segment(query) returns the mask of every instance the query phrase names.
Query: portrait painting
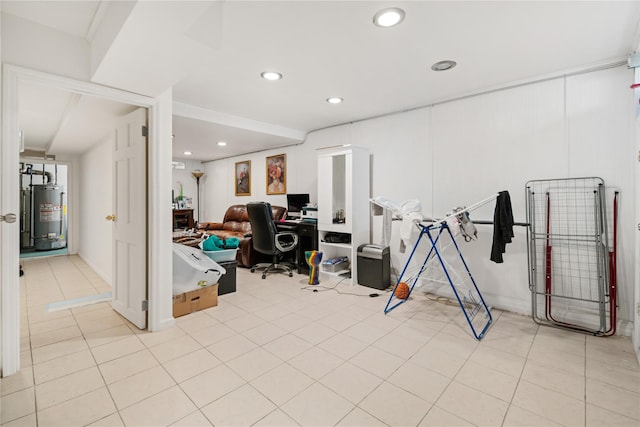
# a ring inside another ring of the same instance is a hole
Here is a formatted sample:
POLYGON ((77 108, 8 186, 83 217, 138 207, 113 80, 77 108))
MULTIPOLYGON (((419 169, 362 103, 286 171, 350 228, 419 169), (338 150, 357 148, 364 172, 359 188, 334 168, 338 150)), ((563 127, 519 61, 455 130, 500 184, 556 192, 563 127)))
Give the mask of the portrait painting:
POLYGON ((266 158, 266 195, 285 194, 286 192, 286 154, 280 154, 278 155, 270 156, 266 158))
POLYGON ((251 195, 251 162, 250 160, 235 162, 235 196, 247 196, 251 195))

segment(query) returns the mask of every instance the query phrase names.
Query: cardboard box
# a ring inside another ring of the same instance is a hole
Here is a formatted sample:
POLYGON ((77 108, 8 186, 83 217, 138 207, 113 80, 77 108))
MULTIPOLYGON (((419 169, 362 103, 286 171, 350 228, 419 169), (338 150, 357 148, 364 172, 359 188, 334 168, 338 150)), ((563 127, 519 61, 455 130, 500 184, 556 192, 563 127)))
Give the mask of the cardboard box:
POLYGON ((178 317, 211 307, 217 306, 218 302, 218 284, 214 284, 173 296, 173 316, 178 317))

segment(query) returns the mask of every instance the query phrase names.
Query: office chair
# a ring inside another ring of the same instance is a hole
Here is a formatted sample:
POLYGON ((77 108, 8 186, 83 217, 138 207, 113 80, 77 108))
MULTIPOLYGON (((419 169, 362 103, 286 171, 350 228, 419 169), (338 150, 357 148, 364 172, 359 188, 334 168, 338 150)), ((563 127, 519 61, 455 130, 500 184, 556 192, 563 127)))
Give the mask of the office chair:
POLYGON ((272 263, 260 263, 251 267, 252 274, 257 269, 264 268, 262 279, 265 279, 267 274, 274 271, 283 271, 288 272, 289 277, 293 277, 292 266, 287 263, 280 263, 285 255, 295 249, 298 243, 298 235, 293 232, 279 232, 273 219, 271 205, 266 202, 253 202, 247 204, 247 211, 252 233, 252 244, 254 249, 258 252, 272 256, 272 263))

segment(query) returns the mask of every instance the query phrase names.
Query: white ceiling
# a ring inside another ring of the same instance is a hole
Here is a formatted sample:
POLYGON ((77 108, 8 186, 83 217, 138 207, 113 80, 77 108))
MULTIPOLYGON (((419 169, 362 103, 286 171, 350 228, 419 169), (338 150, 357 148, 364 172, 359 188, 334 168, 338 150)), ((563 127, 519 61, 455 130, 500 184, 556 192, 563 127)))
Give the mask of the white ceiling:
POLYGON ((136 107, 90 96, 75 94, 36 84, 23 84, 19 90, 21 99, 19 112, 25 148, 45 151, 52 154, 72 154, 82 152, 113 134, 117 125, 117 118, 123 116, 136 109, 136 107))
POLYGON ((98 52, 100 58, 92 73, 95 82, 153 96, 172 86, 180 114, 174 117, 174 157, 183 157, 182 151, 191 150, 195 158, 208 160, 300 142, 307 131, 426 105, 493 88, 624 60, 638 46, 639 1, 529 1, 411 1, 407 2, 337 1, 228 1, 224 2, 148 1, 128 4, 127 14, 114 26, 111 16, 115 3, 105 1, 31 2, 2 1, 2 13, 25 18, 93 42, 108 33, 113 35, 111 44, 98 52), (403 7, 406 19, 395 28, 380 28, 372 25, 372 15, 385 6, 403 7), (430 69, 432 64, 445 58, 459 62, 453 70, 437 73, 430 69), (260 79, 260 72, 272 69, 285 75, 281 81, 271 82, 260 79), (343 104, 329 105, 325 100, 332 95, 345 98, 343 104), (221 139, 229 143, 223 150, 214 144, 221 139))

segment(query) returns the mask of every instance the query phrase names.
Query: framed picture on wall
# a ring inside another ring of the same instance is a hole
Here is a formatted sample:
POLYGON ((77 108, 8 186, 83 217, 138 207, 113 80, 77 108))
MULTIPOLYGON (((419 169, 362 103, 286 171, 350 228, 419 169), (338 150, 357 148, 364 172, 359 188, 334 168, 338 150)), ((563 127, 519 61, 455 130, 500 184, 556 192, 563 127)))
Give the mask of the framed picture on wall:
POLYGON ((235 162, 235 196, 251 196, 251 162, 250 160, 235 162))
POLYGON ((266 195, 285 194, 286 192, 286 154, 281 154, 277 155, 266 157, 266 195))

